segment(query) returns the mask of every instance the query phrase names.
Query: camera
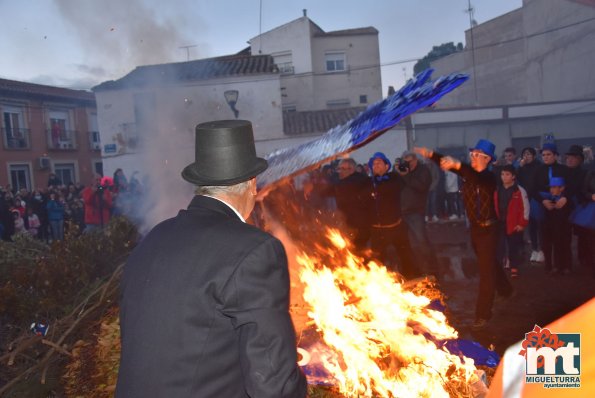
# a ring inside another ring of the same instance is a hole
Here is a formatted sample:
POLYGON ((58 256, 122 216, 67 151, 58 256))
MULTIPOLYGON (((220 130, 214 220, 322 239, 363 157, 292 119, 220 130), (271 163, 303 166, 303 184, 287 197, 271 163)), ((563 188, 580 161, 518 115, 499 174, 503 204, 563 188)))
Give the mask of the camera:
POLYGON ((410 165, 408 161, 400 160, 397 165, 398 172, 399 171, 404 173, 410 171, 410 165))

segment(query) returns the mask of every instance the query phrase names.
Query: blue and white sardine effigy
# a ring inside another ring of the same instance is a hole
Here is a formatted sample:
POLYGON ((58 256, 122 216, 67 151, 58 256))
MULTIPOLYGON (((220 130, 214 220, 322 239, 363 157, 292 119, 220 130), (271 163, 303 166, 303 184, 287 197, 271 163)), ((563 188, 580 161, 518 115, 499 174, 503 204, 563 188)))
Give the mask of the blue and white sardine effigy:
POLYGON ((281 180, 296 175, 301 172, 334 159, 338 156, 352 151, 373 140, 396 125, 400 120, 422 108, 432 105, 443 96, 462 84, 468 79, 468 75, 458 74, 452 74, 441 77, 434 81, 430 80, 433 69, 427 69, 408 81, 400 90, 383 100, 371 105, 367 109, 351 120, 344 124, 333 128, 314 140, 295 147, 280 149, 265 156, 270 167, 257 177, 258 188, 263 188, 281 180))

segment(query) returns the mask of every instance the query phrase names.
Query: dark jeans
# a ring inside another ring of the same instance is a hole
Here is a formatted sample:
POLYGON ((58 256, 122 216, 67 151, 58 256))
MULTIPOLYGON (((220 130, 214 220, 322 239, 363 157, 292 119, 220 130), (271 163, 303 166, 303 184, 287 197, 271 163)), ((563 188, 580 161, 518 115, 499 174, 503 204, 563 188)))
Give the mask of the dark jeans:
POLYGON ((374 254, 377 259, 383 260, 386 250, 392 243, 400 260, 399 269, 392 269, 393 271, 401 273, 406 279, 410 279, 421 276, 421 273, 413 262, 413 255, 409 240, 407 227, 402 220, 398 226, 388 228, 372 227, 371 234, 371 247, 374 254))
POLYGON ((523 262, 523 249, 524 243, 523 238, 524 232, 516 232, 510 235, 507 234, 505 225, 501 224, 500 226, 499 239, 498 254, 497 258, 499 264, 502 264, 504 258, 508 257, 511 268, 518 268, 523 262))
POLYGON ((537 219, 533 218, 529 218, 529 226, 528 224, 529 235, 531 242, 531 246, 533 251, 539 251, 541 250, 540 227, 540 223, 537 219))
POLYGON ((447 209, 448 215, 456 215, 459 217, 463 217, 463 211, 460 200, 460 196, 459 192, 446 192, 447 209))
POLYGON ((55 241, 60 240, 61 242, 64 238, 64 220, 51 220, 49 221, 50 225, 52 234, 52 239, 55 241))
POLYGON ((542 249, 544 253, 546 270, 550 270, 553 268, 560 270, 570 269, 572 261, 571 243, 572 235, 570 221, 552 223, 544 222, 541 229, 542 235, 542 249))
POLYGON ((422 258, 424 264, 423 269, 424 273, 428 274, 432 274, 439 277, 440 271, 438 261, 433 247, 428 238, 426 230, 426 226, 423 214, 409 214, 401 216, 406 223, 408 228, 410 243, 412 250, 422 258))
POLYGON ((438 216, 437 201, 437 190, 431 190, 428 195, 427 204, 427 210, 426 212, 428 217, 438 216))
POLYGON ((494 297, 496 291, 501 295, 510 295, 512 288, 502 267, 497 264, 496 254, 498 242, 498 233, 499 227, 497 223, 486 227, 471 226, 470 231, 472 246, 477 258, 479 273, 479 285, 478 294, 476 302, 476 318, 490 319, 492 315, 492 309, 494 297))
POLYGON ((367 249, 367 245, 370 238, 370 228, 366 226, 367 227, 359 227, 348 225, 348 234, 352 241, 356 250, 361 253, 367 249))

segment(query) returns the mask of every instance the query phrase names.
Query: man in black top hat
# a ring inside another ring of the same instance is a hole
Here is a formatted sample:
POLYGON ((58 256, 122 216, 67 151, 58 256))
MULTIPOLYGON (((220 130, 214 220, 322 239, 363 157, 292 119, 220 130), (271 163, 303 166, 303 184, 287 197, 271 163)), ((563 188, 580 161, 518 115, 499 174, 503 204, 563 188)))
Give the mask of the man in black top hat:
POLYGON ((120 322, 121 326, 122 354, 116 393, 117 398, 210 397, 240 398, 251 397, 306 397, 306 379, 297 364, 294 328, 288 312, 289 298, 289 276, 284 248, 276 238, 245 222, 253 209, 256 193, 256 176, 267 168, 267 161, 256 156, 251 123, 246 120, 205 122, 196 127, 196 161, 183 169, 182 178, 198 187, 195 196, 186 210, 181 210, 176 217, 163 221, 148 234, 130 256, 125 266, 121 289, 120 322))
POLYGON ((488 140, 480 139, 474 148, 470 148, 470 165, 448 156, 441 155, 427 148, 414 148, 417 153, 438 163, 443 170, 449 170, 461 176, 464 182, 461 189, 464 203, 469 221, 472 245, 477 258, 479 273, 479 286, 475 314, 476 318, 472 327, 476 330, 483 329, 491 317, 494 298, 496 292, 502 296, 511 296, 513 292, 512 287, 507 279, 502 267, 497 264, 498 223, 494 200, 494 195, 497 185, 496 177, 488 168, 489 164, 495 160, 495 145, 488 140))

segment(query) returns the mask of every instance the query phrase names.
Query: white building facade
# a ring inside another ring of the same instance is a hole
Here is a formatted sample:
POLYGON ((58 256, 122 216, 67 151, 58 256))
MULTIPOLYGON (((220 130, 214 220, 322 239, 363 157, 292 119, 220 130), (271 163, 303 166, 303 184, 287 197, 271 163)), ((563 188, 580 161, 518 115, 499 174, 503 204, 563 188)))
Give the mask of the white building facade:
POLYGON ((382 95, 378 33, 375 28, 369 27, 326 32, 304 15, 304 16, 253 38, 249 42, 253 54, 271 54, 278 65, 281 77, 283 108, 287 111, 306 111, 367 106, 381 99, 382 95))

